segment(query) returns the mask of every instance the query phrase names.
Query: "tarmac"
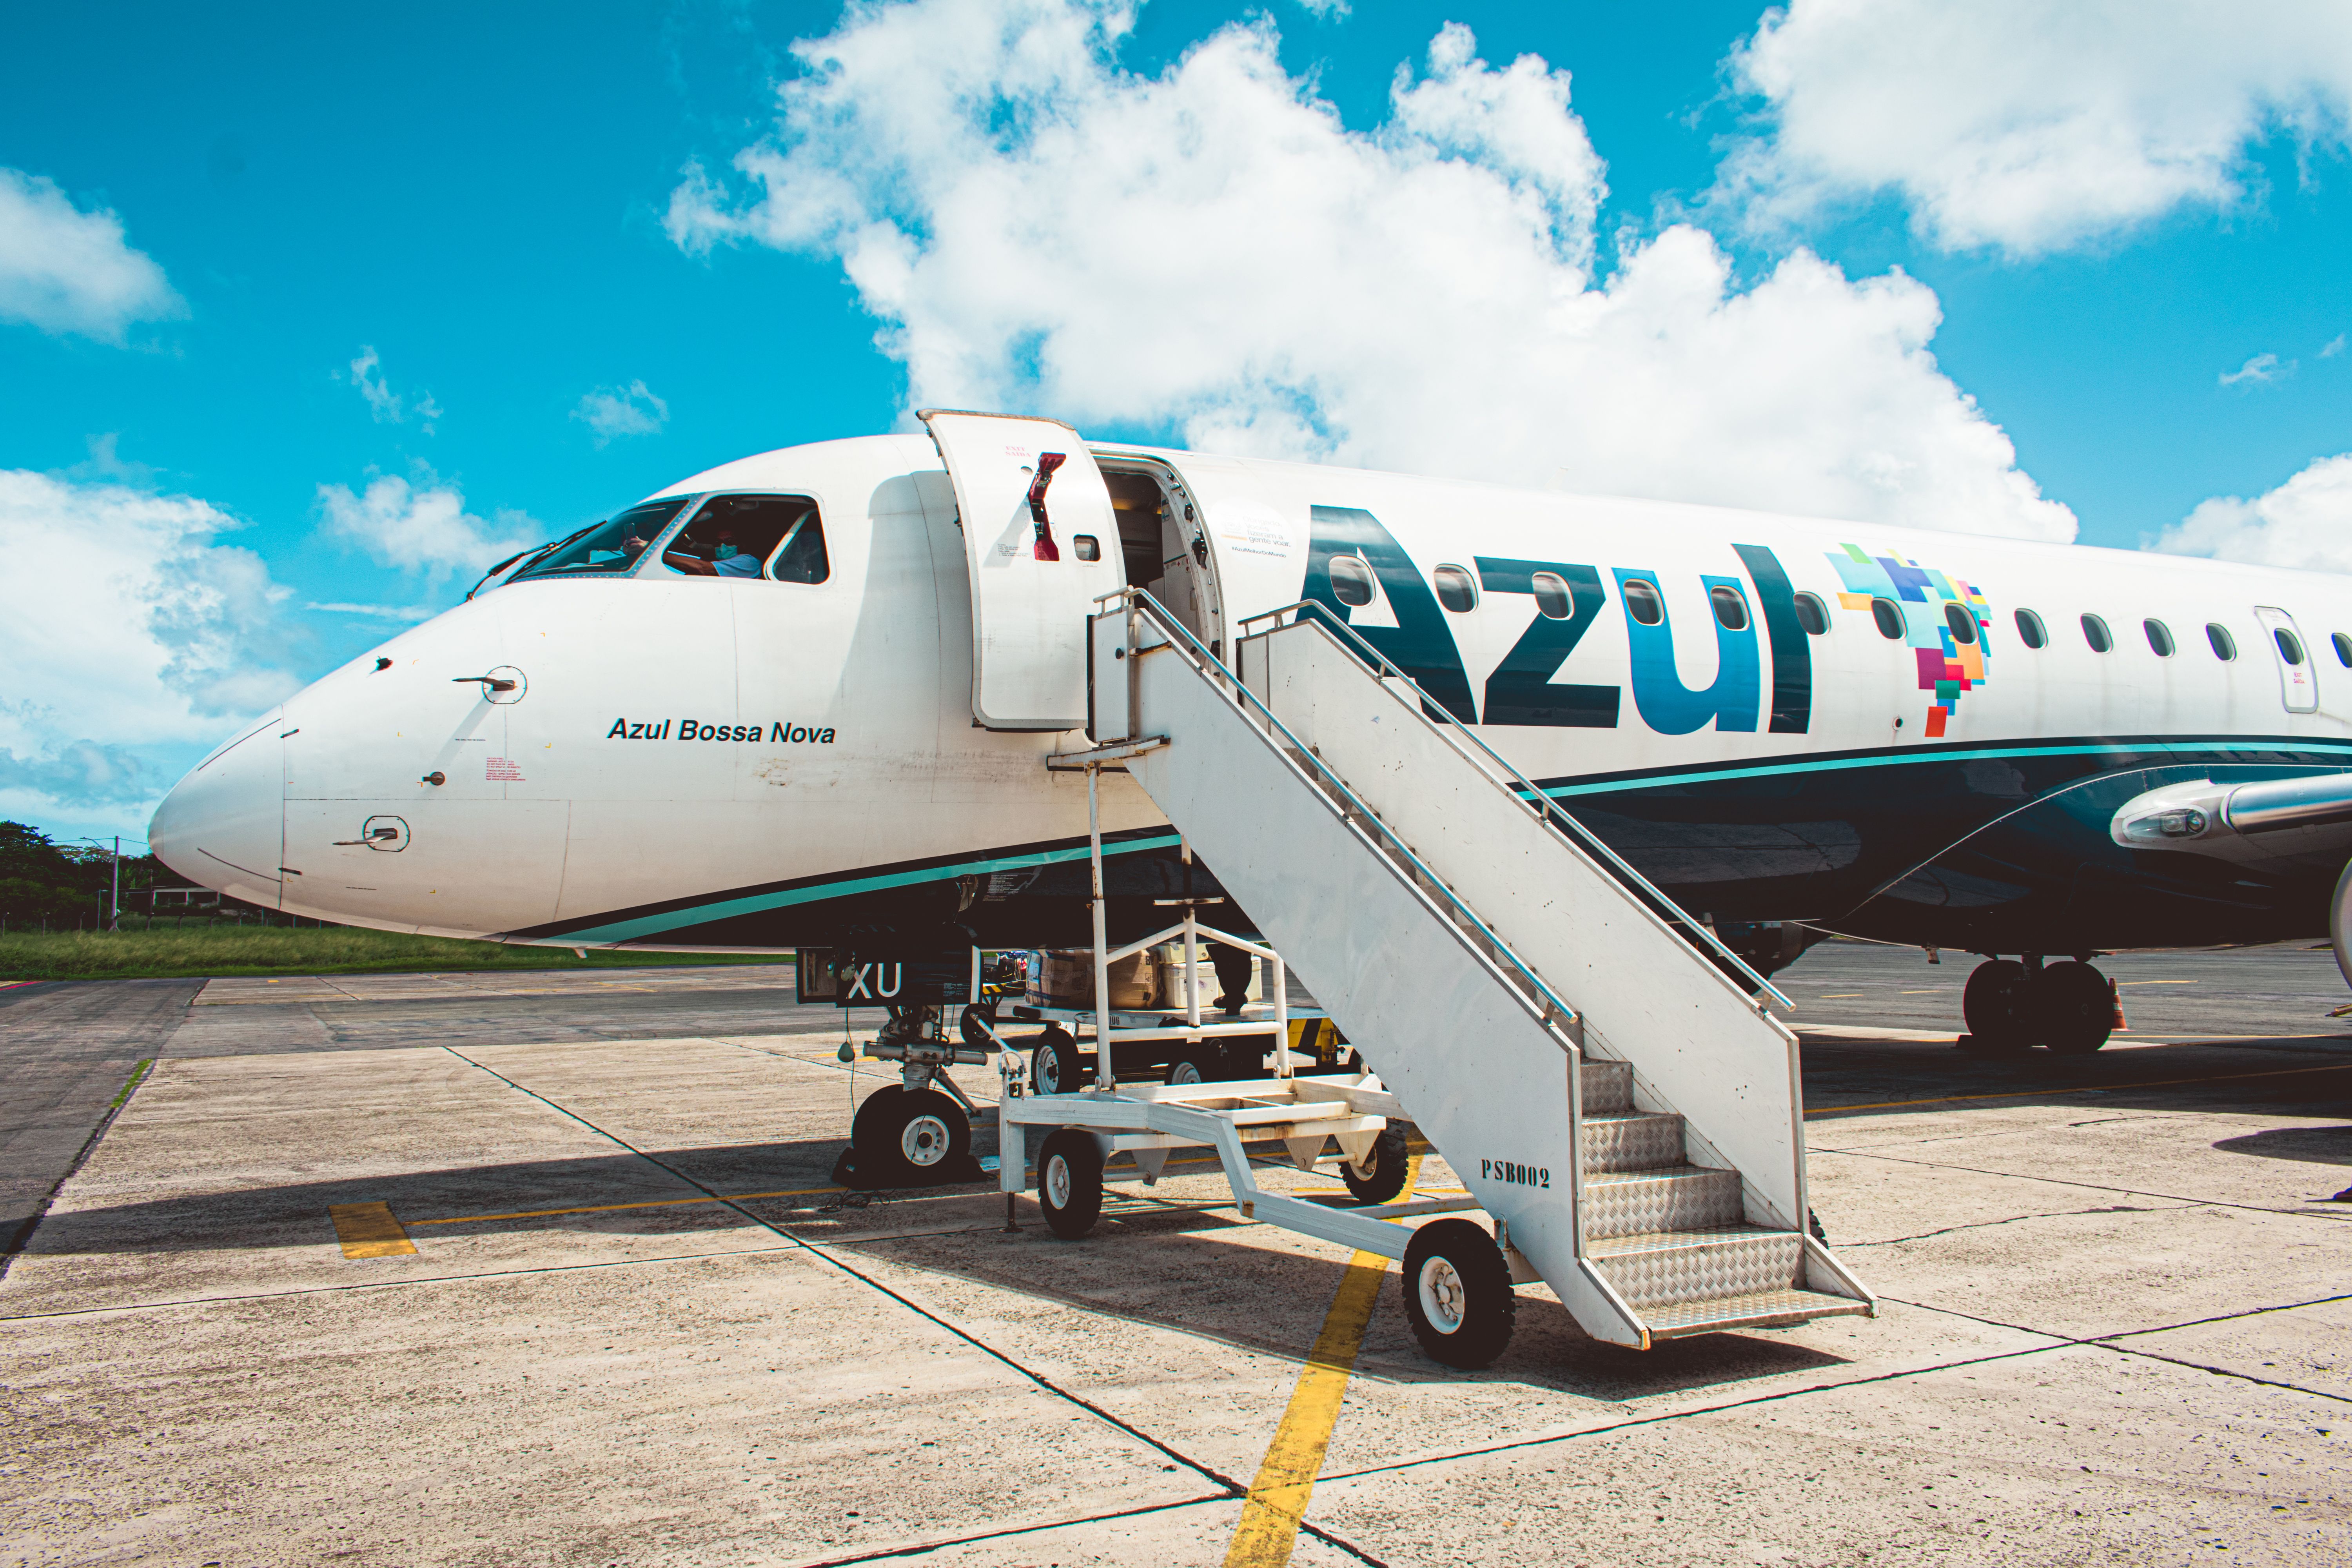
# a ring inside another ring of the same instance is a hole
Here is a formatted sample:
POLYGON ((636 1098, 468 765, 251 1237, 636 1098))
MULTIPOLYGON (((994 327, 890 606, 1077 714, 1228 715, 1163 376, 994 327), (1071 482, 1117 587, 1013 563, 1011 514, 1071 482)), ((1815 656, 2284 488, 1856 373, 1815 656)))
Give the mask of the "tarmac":
MULTIPOLYGON (((2109 958, 2132 1027, 2096 1057, 1988 1057, 1953 1048, 1968 957, 1832 943, 1781 973, 1803 1038, 1813 1206, 1834 1247, 1882 1300, 1881 1316, 1620 1349, 1585 1339, 1542 1286, 1522 1287, 1517 1335, 1491 1370, 1464 1374, 1429 1362, 1404 1327, 1393 1265, 1374 1279, 1343 1249, 1240 1219, 1208 1168, 1174 1165, 1156 1188, 1118 1187, 1095 1236, 1065 1243, 987 1186, 856 1194, 830 1181, 856 1100, 887 1079, 837 1060, 844 1015, 795 1003, 784 967, 36 985, 0 992, 0 1237, 13 1236, 0 1283, 0 1564, 1349 1563, 2342 1563, 2352 1543, 2352 1025, 2326 1015, 2351 996, 2326 952, 2288 948, 2109 958)), ((1417 1167, 1419 1192, 1459 1185, 1433 1153, 1417 1167)), ((1284 1168, 1262 1178, 1312 1193, 1339 1184, 1284 1168)), ((994 1098, 992 1071, 959 1070, 974 1100, 994 1098)))

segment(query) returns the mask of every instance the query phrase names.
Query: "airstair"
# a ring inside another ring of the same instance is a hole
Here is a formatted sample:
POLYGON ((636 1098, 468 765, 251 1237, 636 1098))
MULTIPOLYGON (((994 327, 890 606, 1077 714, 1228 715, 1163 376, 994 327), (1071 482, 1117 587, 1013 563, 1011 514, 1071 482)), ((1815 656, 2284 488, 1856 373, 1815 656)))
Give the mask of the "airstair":
MULTIPOLYGON (((1086 772, 1092 803, 1106 768, 1129 772, 1251 919, 1267 945, 1238 944, 1297 966, 1370 1071, 1300 1077, 1279 1047, 1275 1077, 1219 1083, 1121 1085, 1115 1078, 1121 1026, 1110 1009, 1098 816, 1094 836, 1097 1081, 1083 1091, 1026 1094, 1015 1051, 1001 1051, 1000 1180, 1008 1194, 1025 1190, 1033 1146, 1039 1203, 1057 1233, 1083 1235, 1099 1213, 1105 1160, 1126 1155, 1151 1181, 1175 1147, 1213 1148, 1244 1215, 1405 1262, 1407 1318, 1433 1357, 1464 1367, 1489 1363, 1509 1337, 1515 1283, 1541 1279, 1594 1337, 1643 1349, 1666 1337, 1875 1310, 1872 1297, 1807 1229, 1804 1134, 1795 1037, 1765 1009, 1779 994, 1349 630, 1308 604, 1242 622, 1228 665, 1151 595, 1119 582, 1107 542, 1122 538, 1104 472, 1075 429, 1047 419, 923 409, 954 488, 972 599, 973 721, 988 729, 1066 733, 1083 719, 1090 745, 1046 765, 1086 772), (1261 1186, 1246 1148, 1272 1140, 1308 1168, 1337 1141, 1352 1208, 1261 1186), (1415 1123, 1467 1190, 1403 1202, 1400 1118, 1415 1123)), ((1266 1022, 1206 1023, 1193 997, 1182 1020, 1139 1031, 1200 1048, 1266 1022)), ((1195 560, 1213 553, 1195 505, 1242 507, 1248 498, 1191 491, 1171 501, 1195 560)), ((1195 900, 1181 900, 1188 974, 1202 935, 1195 900)), ((1278 1040, 1286 1023, 1279 967, 1269 989, 1278 1040)))
POLYGON ((1107 1049, 1090 1089, 1004 1099, 1004 1189, 1024 1188, 1025 1137, 1047 1132, 1037 1170, 1049 1220, 1099 1190, 1102 1160, 1129 1152, 1154 1175, 1171 1146, 1216 1147, 1245 1215, 1406 1261, 1406 1310, 1423 1345, 1454 1365, 1485 1364, 1510 1332, 1510 1284, 1540 1278, 1595 1338, 1644 1349, 1665 1338, 1875 1311, 1873 1297, 1807 1230, 1804 1136, 1795 1037, 1766 1010, 1774 990, 1436 706, 1407 676, 1308 604, 1245 623, 1228 668, 1148 596, 1129 589, 1089 622, 1090 751, 1057 756, 1056 767, 1125 767, 1200 854, 1273 947, 1303 973, 1370 1071, 1301 1078, 1274 1079, 1180 1087, 1114 1084, 1107 1049), (1244 1154, 1244 1141, 1279 1137, 1306 1165, 1328 1134, 1360 1162, 1389 1116, 1412 1121, 1468 1189, 1469 1197, 1346 1209, 1263 1190, 1244 1154), (1493 1219, 1493 1234, 1462 1217, 1431 1217, 1475 1209, 1493 1219))

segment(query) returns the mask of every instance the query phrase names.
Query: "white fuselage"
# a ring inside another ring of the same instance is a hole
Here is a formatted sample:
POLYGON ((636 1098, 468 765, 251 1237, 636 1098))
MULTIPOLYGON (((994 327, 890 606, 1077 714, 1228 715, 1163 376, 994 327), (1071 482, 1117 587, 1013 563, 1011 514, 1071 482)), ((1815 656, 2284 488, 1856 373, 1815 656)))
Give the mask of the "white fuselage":
MULTIPOLYGON (((381 929, 585 945, 781 947, 779 911, 852 908, 839 900, 921 895, 950 919, 1069 856, 1087 833, 1085 782, 1044 764, 1079 736, 974 724, 971 571, 950 477, 928 437, 893 435, 781 449, 694 476, 664 496, 792 494, 818 503, 829 570, 818 583, 675 571, 657 544, 625 574, 506 580, 316 681, 199 765, 156 814, 157 852, 190 878, 273 909, 381 929), (508 691, 472 678, 514 671, 508 691)), ((2167 756, 2321 769, 2352 763, 2351 583, 2331 576, 2089 549, 1094 444, 1098 462, 1181 484, 1160 539, 1065 563, 1095 593, 1123 585, 1123 565, 1163 552, 1160 591, 1205 641, 1229 647, 1245 617, 1334 591, 1330 555, 1349 553, 1370 516, 1420 584, 1473 583, 1467 608, 1424 602, 1367 546, 1371 600, 1338 608, 1433 690, 1456 679, 1486 742, 1567 801, 1689 799, 1685 826, 1758 822, 1749 785, 1787 794, 1857 785, 1895 804, 1924 763, 1945 764, 1984 809, 1927 828, 1920 862, 2045 788, 2007 776, 2058 756, 2167 756), (1528 584, 1538 571, 1584 591, 1575 640, 1548 669, 1547 616, 1528 584), (1770 625, 1763 559, 1824 607, 1826 633, 1770 625), (1947 604, 1968 605, 1974 647, 1954 642, 1947 604), (1895 600, 1902 636, 1882 636, 1875 597, 1895 600), (2037 613, 2047 646, 2023 646, 2018 611, 2037 613), (2094 651, 2084 616, 2103 617, 2112 649, 2094 651), (1725 624, 1708 594, 1728 584, 1739 603, 1725 624), (1663 598, 1664 622, 1643 626, 1646 601, 1640 582, 1663 598), (2290 626, 2305 658, 2290 666, 2275 627, 2290 626), (2216 657, 2208 624, 2227 633, 2236 657, 2216 657)), ((1164 846, 1164 823, 1138 788, 1115 777, 1104 789, 1105 832, 1164 846)), ((1787 916, 1835 913, 1791 893, 1787 916)))

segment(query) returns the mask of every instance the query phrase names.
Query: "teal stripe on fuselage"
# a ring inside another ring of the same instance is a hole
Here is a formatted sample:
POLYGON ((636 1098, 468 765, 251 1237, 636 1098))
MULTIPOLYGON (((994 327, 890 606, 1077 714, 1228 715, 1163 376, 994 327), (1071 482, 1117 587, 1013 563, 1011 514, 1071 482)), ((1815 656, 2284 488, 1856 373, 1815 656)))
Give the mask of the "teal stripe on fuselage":
MULTIPOLYGON (((542 939, 548 945, 596 944, 623 942, 743 914, 958 877, 1052 865, 1087 858, 1091 851, 1086 844, 867 877, 851 877, 766 893, 745 896, 568 932, 560 937, 542 939)), ((1181 836, 1173 833, 1108 843, 1103 847, 1107 857, 1177 845, 1181 836)))
POLYGON ((1847 770, 1988 759, 2106 754, 2126 755, 2197 754, 2212 752, 2301 751, 2332 752, 2352 757, 2352 742, 2300 741, 2249 742, 2205 742, 2175 745, 2158 743, 1965 748, 1913 753, 1890 754, 1649 774, 1610 781, 1547 787, 1542 793, 1552 798, 1642 791, 1695 784, 1847 770))

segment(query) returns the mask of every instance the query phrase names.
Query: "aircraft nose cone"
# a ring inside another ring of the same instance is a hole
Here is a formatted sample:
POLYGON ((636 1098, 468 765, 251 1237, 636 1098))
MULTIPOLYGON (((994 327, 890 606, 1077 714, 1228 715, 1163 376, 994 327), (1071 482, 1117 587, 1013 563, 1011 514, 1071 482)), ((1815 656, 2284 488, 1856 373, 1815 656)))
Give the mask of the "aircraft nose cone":
POLYGON ((193 882, 265 907, 276 907, 280 900, 283 841, 284 791, 278 735, 283 713, 273 713, 238 740, 201 764, 169 793, 157 808, 148 834, 153 851, 172 868, 193 882))

